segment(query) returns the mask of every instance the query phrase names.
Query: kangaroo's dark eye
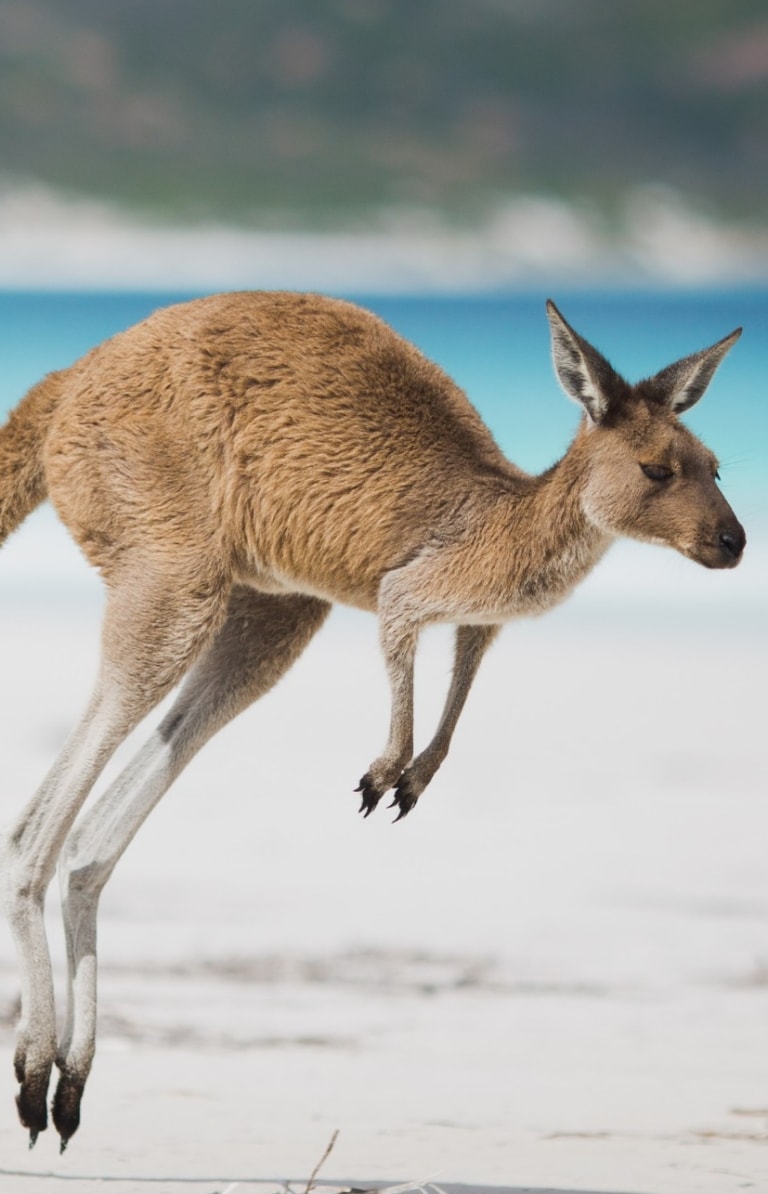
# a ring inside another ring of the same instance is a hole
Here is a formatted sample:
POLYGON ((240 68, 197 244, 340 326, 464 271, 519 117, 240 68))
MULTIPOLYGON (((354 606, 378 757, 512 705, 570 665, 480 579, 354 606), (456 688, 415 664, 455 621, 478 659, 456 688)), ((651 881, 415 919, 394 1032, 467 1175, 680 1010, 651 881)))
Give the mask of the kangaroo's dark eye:
POLYGON ((672 478, 674 474, 673 470, 665 466, 649 464, 641 464, 640 466, 644 474, 653 481, 658 482, 663 482, 672 478))

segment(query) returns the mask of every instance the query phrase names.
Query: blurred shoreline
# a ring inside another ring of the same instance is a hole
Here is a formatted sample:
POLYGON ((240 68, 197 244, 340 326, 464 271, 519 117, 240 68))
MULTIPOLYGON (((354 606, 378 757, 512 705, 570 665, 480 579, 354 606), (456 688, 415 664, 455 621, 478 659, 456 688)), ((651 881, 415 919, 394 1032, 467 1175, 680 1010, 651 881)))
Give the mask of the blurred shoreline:
POLYGON ((545 283, 585 287, 704 286, 764 283, 768 277, 768 225, 729 223, 693 209, 672 189, 651 185, 628 192, 616 222, 610 223, 591 205, 532 194, 503 198, 478 224, 452 225, 427 207, 384 208, 352 226, 329 230, 290 231, 209 221, 176 223, 141 216, 114 204, 29 184, 0 188, 0 288, 73 290, 280 288, 392 294, 477 293, 518 289, 545 283))

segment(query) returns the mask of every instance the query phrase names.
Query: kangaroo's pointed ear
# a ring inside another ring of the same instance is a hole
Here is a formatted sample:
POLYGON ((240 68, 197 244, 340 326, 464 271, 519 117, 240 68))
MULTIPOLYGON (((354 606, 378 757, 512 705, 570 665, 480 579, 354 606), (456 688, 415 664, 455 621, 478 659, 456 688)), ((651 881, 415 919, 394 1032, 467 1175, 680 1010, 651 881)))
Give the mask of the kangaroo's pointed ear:
POLYGON ((722 359, 742 334, 742 329, 738 328, 711 347, 686 357, 672 364, 650 379, 654 389, 658 392, 662 401, 676 414, 682 413, 692 407, 702 397, 722 359))
POLYGON ((590 419, 597 424, 605 419, 613 400, 618 398, 625 384, 615 372, 607 360, 569 325, 552 301, 548 300, 546 306, 551 332, 553 358, 556 374, 566 394, 584 407, 590 419))

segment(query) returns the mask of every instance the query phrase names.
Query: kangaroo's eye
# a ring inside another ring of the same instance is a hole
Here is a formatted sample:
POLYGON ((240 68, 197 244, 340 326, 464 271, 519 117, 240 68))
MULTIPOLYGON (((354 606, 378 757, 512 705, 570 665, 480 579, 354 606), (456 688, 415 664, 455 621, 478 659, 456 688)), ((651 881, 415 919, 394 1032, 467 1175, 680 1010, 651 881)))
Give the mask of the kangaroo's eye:
POLYGON ((639 465, 646 477, 656 482, 663 482, 672 478, 674 474, 672 469, 662 465, 644 464, 639 465))

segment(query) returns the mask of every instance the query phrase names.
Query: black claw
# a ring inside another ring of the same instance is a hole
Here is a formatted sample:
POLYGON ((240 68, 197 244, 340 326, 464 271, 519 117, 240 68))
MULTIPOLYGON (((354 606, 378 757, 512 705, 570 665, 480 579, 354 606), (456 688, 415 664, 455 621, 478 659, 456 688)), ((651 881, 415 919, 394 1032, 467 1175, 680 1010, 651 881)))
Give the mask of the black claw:
POLYGON ((403 780, 397 786, 395 790, 394 798, 389 807, 391 808, 397 806, 399 810, 398 815, 394 818, 393 825, 404 818, 413 808, 417 804, 418 797, 412 794, 407 785, 407 781, 403 780))
POLYGON ((366 818, 375 810, 381 798, 381 794, 364 776, 355 791, 362 793, 361 803, 358 811, 366 818))
POLYGON ((17 1109, 21 1125, 29 1130, 29 1147, 33 1148, 40 1132, 45 1130, 47 1126, 47 1118, 46 1095, 48 1078, 46 1074, 44 1081, 22 1083, 21 1087, 16 1097, 17 1109))
POLYGON ((52 1108, 53 1120, 60 1137, 60 1152, 64 1152, 71 1138, 78 1129, 80 1122, 80 1108, 85 1079, 78 1079, 64 1070, 62 1070, 54 1097, 52 1108))

